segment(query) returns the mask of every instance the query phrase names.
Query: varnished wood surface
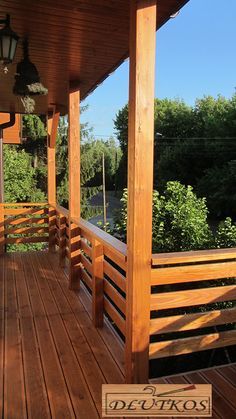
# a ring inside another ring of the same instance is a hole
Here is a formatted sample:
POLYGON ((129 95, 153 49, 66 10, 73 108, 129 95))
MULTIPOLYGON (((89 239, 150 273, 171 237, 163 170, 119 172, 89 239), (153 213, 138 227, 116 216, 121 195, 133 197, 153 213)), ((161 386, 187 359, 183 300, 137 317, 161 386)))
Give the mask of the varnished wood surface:
MULTIPOLYGON (((74 85, 81 89, 81 98, 83 99, 127 58, 129 54, 129 1, 125 0, 61 0, 52 1, 48 0, 34 1, 30 0, 3 0, 0 4, 0 14, 3 18, 7 12, 11 17, 11 27, 21 38, 28 37, 29 41, 29 51, 30 59, 36 66, 40 74, 42 82, 48 89, 49 93, 45 96, 37 97, 35 113, 47 113, 48 109, 53 109, 57 104, 57 109, 63 113, 67 113, 68 107, 68 88, 69 81, 74 81, 74 85)), ((9 73, 4 76, 4 81, 1 85, 0 111, 10 112, 10 110, 24 112, 20 98, 13 95, 12 91, 16 65, 22 58, 22 44, 19 44, 13 66, 9 64, 9 73)), ((171 14, 177 12, 188 0, 158 0, 158 10, 157 29, 169 19, 171 14)))
POLYGON ((158 379, 151 380, 152 383, 159 384, 182 384, 212 384, 213 396, 213 412, 212 419, 234 419, 236 415, 236 363, 229 365, 211 368, 167 377, 158 379))
POLYGON ((76 292, 68 290, 68 280, 62 269, 58 267, 58 255, 44 252, 32 252, 30 253, 11 253, 0 256, 0 338, 0 401, 1 417, 14 419, 31 418, 36 419, 51 418, 77 418, 88 419, 99 418, 101 413, 101 387, 103 383, 123 383, 122 361, 121 357, 122 351, 119 343, 105 321, 104 329, 98 330, 92 324, 86 292, 80 291, 80 298, 76 292))

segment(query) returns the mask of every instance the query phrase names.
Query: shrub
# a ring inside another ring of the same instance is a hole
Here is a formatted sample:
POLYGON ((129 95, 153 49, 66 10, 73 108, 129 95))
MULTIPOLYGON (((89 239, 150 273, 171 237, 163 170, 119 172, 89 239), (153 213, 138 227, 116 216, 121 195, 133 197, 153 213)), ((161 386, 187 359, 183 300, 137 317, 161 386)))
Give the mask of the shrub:
MULTIPOLYGON (((195 195, 191 186, 186 187, 178 182, 175 181, 167 183, 166 189, 162 195, 155 191, 153 193, 153 251, 157 252, 180 251, 196 249, 201 249, 210 247, 212 243, 212 235, 207 222, 207 218, 208 212, 204 198, 199 198, 195 195)), ((125 190, 121 201, 123 205, 120 214, 116 217, 115 232, 121 239, 125 240, 126 233, 127 213, 127 199, 128 195, 127 190, 125 190)), ((142 227, 145 229, 145 225, 142 227)))
POLYGON ((236 247, 236 224, 231 221, 233 220, 229 217, 228 216, 225 220, 220 223, 216 232, 215 241, 215 246, 219 248, 226 247, 224 248, 231 247, 236 247))

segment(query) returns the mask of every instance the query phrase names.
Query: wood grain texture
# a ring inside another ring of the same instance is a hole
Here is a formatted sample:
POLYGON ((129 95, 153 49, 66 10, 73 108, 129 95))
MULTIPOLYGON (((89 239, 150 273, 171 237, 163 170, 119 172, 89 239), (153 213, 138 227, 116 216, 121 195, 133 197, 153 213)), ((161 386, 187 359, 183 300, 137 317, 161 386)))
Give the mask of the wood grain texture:
MULTIPOLYGON (((42 0, 38 2, 15 0, 2 0, 0 10, 1 16, 5 16, 6 12, 10 14, 14 31, 23 39, 26 34, 30 34, 30 53, 32 62, 36 65, 43 83, 48 89, 48 95, 37 97, 36 113, 45 114, 56 106, 65 115, 68 110, 68 80, 74 80, 81 90, 81 99, 83 99, 93 90, 129 56, 129 2, 125 0, 108 1, 94 0, 90 2, 86 0, 76 2, 69 0, 65 3, 61 0, 54 2, 47 0, 42 0)), ((15 66, 9 66, 9 72, 2 85, 2 92, 0 102, 0 110, 6 112, 11 110, 22 113, 24 110, 19 100, 14 95, 12 91, 12 80, 14 80, 15 66)), ((171 14, 177 12, 188 0, 160 0, 158 18, 156 24, 158 29, 169 19, 171 14)), ((15 63, 19 62, 22 58, 22 52, 19 46, 16 52, 15 63)))
POLYGON ((225 249, 221 249, 201 250, 197 251, 175 252, 161 253, 152 255, 152 266, 168 265, 175 264, 187 263, 202 262, 212 261, 225 260, 236 259, 236 248, 229 248, 225 249))
POLYGON ((154 359, 184 354, 206 350, 216 348, 227 346, 236 345, 236 329, 228 331, 199 336, 192 337, 168 341, 152 343, 151 342, 149 351, 150 359, 154 359))
POLYGON ((213 263, 196 265, 180 266, 173 267, 152 269, 152 274, 151 285, 158 285, 178 283, 185 283, 194 281, 207 280, 213 280, 223 278, 228 278, 236 276, 236 262, 223 262, 219 263, 213 263))
POLYGON ((103 320, 104 316, 103 309, 103 257, 104 259, 103 251, 103 247, 96 239, 92 239, 92 313, 93 323, 95 327, 103 327, 103 320))
MULTIPOLYGON (((70 256, 69 265, 69 286, 73 289, 79 288, 79 284, 80 268, 79 263, 73 264, 71 258, 73 253, 71 248, 72 240, 71 230, 72 226, 72 218, 76 217, 80 218, 80 91, 69 91, 69 103, 68 126, 68 148, 69 170, 69 223, 70 230, 69 245, 70 256)), ((78 236, 76 240, 80 240, 78 236)), ((80 254, 79 250, 76 254, 80 254)))
POLYGON ((151 319, 150 324, 150 335, 180 331, 195 330, 201 328, 232 323, 236 323, 236 308, 225 309, 219 310, 202 312, 191 314, 178 315, 151 319))
POLYGON ((125 334, 125 322, 123 318, 118 312, 115 308, 105 296, 104 299, 104 309, 112 320, 113 320, 115 324, 121 332, 124 336, 125 334))
POLYGON ((148 381, 148 358, 150 303, 151 260, 152 248, 152 208, 153 174, 154 124, 154 96, 156 21, 156 0, 131 0, 130 5, 130 59, 129 82, 129 114, 128 137, 128 209, 127 232, 127 279, 126 296, 127 300, 126 321, 126 382, 141 383, 148 381), (145 234, 140 234, 140 232, 145 219, 145 234))
POLYGON ((151 310, 159 310, 173 308, 193 306, 225 301, 232 301, 236 299, 236 285, 228 285, 230 286, 213 287, 182 291, 178 291, 165 293, 151 294, 151 310))

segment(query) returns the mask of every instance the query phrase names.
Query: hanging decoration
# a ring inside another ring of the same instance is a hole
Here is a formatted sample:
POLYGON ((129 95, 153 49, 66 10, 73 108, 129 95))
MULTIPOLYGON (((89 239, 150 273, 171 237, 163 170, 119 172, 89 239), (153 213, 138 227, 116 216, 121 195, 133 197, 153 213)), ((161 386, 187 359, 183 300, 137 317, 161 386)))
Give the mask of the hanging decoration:
POLYGON ((15 84, 13 88, 13 93, 16 95, 21 96, 21 100, 24 107, 26 113, 33 113, 35 108, 35 101, 31 96, 43 95, 47 95, 48 89, 44 87, 40 80, 39 74, 37 69, 35 65, 30 61, 29 56, 28 45, 28 41, 29 40, 25 39, 23 45, 24 56, 22 61, 17 64, 17 71, 15 77, 15 84))

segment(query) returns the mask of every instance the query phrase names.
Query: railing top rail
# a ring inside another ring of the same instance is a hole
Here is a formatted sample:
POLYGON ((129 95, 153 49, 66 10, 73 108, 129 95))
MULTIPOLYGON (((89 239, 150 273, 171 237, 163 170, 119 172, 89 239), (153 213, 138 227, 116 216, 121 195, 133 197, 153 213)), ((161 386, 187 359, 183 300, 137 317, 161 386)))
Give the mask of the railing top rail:
POLYGON ((53 207, 59 212, 64 215, 64 216, 69 217, 69 210, 59 205, 53 206, 52 204, 52 208, 53 207))
MULTIPOLYGON (((78 219, 76 218, 72 218, 71 221, 75 224, 77 225, 83 230, 94 237, 106 246, 112 248, 112 250, 124 256, 125 260, 126 259, 127 253, 127 248, 126 244, 97 227, 87 221, 83 220, 82 218, 78 219)), ((56 205, 55 209, 59 212, 67 217, 69 217, 69 211, 63 207, 59 205, 56 205)))
POLYGON ((153 267, 161 265, 166 265, 186 263, 203 262, 222 260, 236 259, 236 248, 227 248, 223 249, 216 249, 193 251, 162 253, 152 254, 152 265, 153 267))
POLYGON ((112 248, 114 250, 126 257, 127 253, 127 248, 126 244, 102 230, 98 227, 93 225, 90 223, 82 219, 78 220, 79 219, 73 219, 72 217, 72 221, 85 231, 91 234, 101 242, 105 245, 112 248))

